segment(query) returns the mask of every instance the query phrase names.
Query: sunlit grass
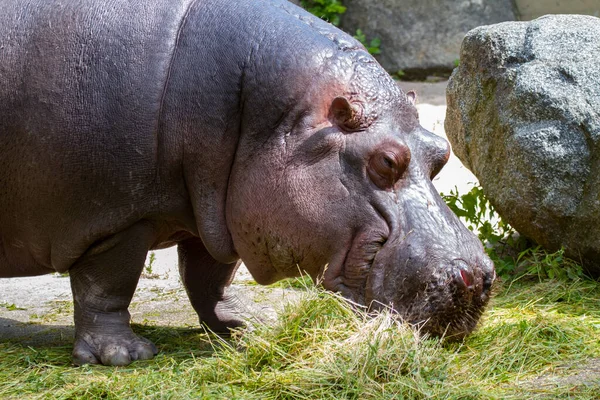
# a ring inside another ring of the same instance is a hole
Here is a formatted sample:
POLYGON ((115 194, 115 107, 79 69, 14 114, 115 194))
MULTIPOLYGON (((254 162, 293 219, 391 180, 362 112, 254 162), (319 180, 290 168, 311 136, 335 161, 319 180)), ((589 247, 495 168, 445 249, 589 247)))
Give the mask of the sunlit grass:
POLYGON ((302 299, 286 306, 276 323, 259 324, 226 340, 197 329, 180 329, 142 325, 135 326, 135 330, 157 343, 161 351, 154 360, 134 363, 128 367, 89 366, 77 368, 70 366, 70 338, 60 339, 53 345, 28 347, 18 342, 0 344, 0 398, 105 399, 140 398, 291 399, 391 399, 570 398, 593 399, 600 397, 600 373, 589 374, 589 365, 600 365, 600 286, 592 281, 562 282, 547 280, 540 282, 519 281, 513 284, 501 283, 479 329, 463 343, 447 344, 423 336, 384 313, 371 318, 355 312, 339 296, 311 287, 305 287, 302 299))

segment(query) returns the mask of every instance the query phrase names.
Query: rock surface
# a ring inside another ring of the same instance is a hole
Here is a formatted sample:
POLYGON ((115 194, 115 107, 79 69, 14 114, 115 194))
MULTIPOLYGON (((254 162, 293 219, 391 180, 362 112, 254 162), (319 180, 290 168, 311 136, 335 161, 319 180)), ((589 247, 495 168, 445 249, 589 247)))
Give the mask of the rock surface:
POLYGON ((474 29, 465 37, 461 52, 461 64, 453 74, 447 89, 448 106, 445 127, 455 153, 479 179, 484 191, 501 216, 521 233, 552 251, 564 246, 568 256, 582 262, 595 275, 600 275, 600 62, 600 19, 589 16, 545 16, 530 22, 506 23, 474 29))
POLYGON ((516 20, 512 0, 344 0, 343 4, 347 7, 346 13, 342 15, 341 28, 352 35, 360 28, 369 40, 376 38, 381 39, 381 53, 377 58, 385 69, 392 73, 402 70, 405 78, 422 78, 435 73, 450 73, 455 66, 455 61, 459 58, 460 44, 465 34, 474 27, 505 21, 516 20))
POLYGON ((519 12, 520 19, 524 21, 534 19, 547 14, 581 14, 599 16, 600 14, 600 2, 597 0, 513 0, 519 12))

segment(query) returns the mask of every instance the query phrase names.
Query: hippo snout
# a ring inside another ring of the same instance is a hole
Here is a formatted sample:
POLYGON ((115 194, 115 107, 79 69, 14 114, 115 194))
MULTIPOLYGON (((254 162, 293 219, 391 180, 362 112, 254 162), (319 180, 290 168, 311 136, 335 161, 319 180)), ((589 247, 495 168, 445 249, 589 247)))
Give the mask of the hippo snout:
POLYGON ((417 235, 408 238, 398 244, 386 246, 379 252, 373 264, 366 288, 366 301, 372 310, 391 306, 395 313, 404 320, 418 327, 424 333, 452 340, 461 339, 473 331, 491 295, 491 288, 496 276, 493 263, 486 254, 480 242, 470 231, 460 229, 454 232, 454 237, 463 239, 459 244, 448 246, 417 235))
POLYGON ((430 334, 452 340, 460 340, 474 330, 481 315, 490 298, 492 285, 496 276, 493 264, 482 249, 474 260, 468 261, 462 258, 455 258, 448 262, 441 262, 431 267, 429 279, 423 292, 414 296, 412 306, 405 310, 407 319, 412 323, 420 326, 423 331, 430 334))
POLYGON ((392 296, 397 300, 390 302, 396 305, 398 314, 410 323, 417 326, 425 333, 451 340, 460 340, 473 331, 491 295, 491 288, 495 278, 495 272, 491 261, 483 252, 477 256, 477 260, 469 262, 461 258, 457 258, 446 261, 433 262, 421 269, 421 281, 419 285, 403 286, 398 282, 407 280, 401 276, 396 279, 396 285, 403 288, 392 296))

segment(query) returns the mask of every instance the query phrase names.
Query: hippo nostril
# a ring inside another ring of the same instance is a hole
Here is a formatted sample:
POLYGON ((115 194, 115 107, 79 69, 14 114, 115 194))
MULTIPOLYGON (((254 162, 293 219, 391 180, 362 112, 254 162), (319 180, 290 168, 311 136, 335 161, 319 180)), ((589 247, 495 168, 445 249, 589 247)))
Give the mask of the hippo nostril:
POLYGON ((467 286, 468 287, 472 285, 472 277, 465 271, 461 269, 460 272, 460 274, 463 280, 467 286))
POLYGON ((467 289, 471 289, 474 287, 475 279, 472 271, 468 264, 465 261, 458 259, 452 261, 454 266, 455 266, 458 273, 456 277, 460 285, 464 285, 467 289))

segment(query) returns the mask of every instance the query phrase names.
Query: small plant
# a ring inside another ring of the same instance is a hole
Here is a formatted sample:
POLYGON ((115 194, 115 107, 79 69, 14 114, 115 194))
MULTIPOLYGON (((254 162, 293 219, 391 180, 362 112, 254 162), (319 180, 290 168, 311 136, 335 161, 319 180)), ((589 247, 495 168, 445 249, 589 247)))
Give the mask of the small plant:
POLYGON ((148 277, 154 277, 155 275, 153 272, 153 267, 156 260, 156 257, 155 252, 151 251, 148 257, 148 261, 144 268, 145 275, 148 277))
POLYGON ((366 36, 361 29, 357 29, 354 38, 361 42, 366 48, 371 55, 377 55, 381 53, 380 47, 381 41, 379 38, 375 38, 370 41, 367 40, 366 36))
POLYGON ((392 78, 395 80, 402 80, 403 78, 406 74, 404 70, 401 69, 396 72, 396 73, 392 75, 392 78))
POLYGON ((346 7, 342 5, 341 0, 301 0, 301 6, 309 12, 318 17, 329 22, 334 25, 338 26, 340 22, 340 15, 346 11, 346 7))
POLYGON ((520 253, 516 262, 516 271, 518 275, 537 277, 540 282, 545 279, 570 280, 577 280, 584 277, 582 266, 574 261, 564 256, 564 249, 560 249, 553 253, 549 253, 538 246, 534 248, 529 248, 520 253))
POLYGON ((512 237, 515 231, 508 224, 504 222, 496 212, 483 193, 483 189, 479 186, 475 186, 467 193, 459 196, 457 188, 451 190, 449 196, 442 193, 442 197, 450 209, 467 223, 467 227, 472 231, 476 233, 482 242, 489 244, 493 246, 501 242, 505 239, 512 237))

